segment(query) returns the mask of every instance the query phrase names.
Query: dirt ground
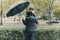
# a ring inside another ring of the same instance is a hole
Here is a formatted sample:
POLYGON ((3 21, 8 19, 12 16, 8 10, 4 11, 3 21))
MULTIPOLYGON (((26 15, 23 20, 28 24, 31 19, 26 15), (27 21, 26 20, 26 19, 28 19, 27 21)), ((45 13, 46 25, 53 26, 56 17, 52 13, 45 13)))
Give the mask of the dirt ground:
MULTIPOLYGON (((5 18, 7 19, 3 19, 3 25, 0 25, 0 29, 14 29, 25 28, 25 27, 22 22, 23 21, 16 21, 18 20, 14 21, 14 20, 10 18, 11 19, 5 18)), ((35 26, 39 29, 43 28, 48 29, 60 29, 60 23, 50 25, 46 24, 47 20, 39 20, 38 22, 40 23, 35 26)))

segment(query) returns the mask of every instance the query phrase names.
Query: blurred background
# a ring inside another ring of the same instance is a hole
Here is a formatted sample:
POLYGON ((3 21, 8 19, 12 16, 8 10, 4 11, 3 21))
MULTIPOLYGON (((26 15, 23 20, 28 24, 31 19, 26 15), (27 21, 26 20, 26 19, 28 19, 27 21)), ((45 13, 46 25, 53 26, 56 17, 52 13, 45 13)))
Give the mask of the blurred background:
POLYGON ((16 2, 21 1, 23 0, 1 0, 0 1, 0 24, 2 25, 15 24, 16 23, 17 24, 21 23, 21 19, 26 16, 26 10, 27 12, 29 7, 33 5, 36 13, 36 15, 39 20, 39 22, 43 24, 43 23, 47 23, 47 21, 51 22, 52 19, 53 23, 57 22, 59 22, 55 20, 60 20, 60 0, 25 0, 23 1, 27 1, 31 3, 30 4, 28 8, 27 7, 25 11, 21 12, 21 14, 16 15, 12 17, 6 17, 6 13, 8 8, 13 4, 16 2), (22 16, 21 17, 21 15, 22 15, 22 16))

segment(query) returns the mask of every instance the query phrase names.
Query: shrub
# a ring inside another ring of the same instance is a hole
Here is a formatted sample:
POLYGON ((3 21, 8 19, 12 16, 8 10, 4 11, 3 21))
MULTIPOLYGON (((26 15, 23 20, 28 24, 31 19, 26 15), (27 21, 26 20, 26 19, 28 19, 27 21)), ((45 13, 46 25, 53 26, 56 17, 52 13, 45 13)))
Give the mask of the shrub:
MULTIPOLYGON (((44 31, 43 29, 43 31, 39 30, 36 30, 35 36, 35 40, 60 40, 60 30, 48 30, 44 31)), ((19 29, 21 30, 0 30, 0 40, 24 40, 24 35, 23 30, 19 29)))

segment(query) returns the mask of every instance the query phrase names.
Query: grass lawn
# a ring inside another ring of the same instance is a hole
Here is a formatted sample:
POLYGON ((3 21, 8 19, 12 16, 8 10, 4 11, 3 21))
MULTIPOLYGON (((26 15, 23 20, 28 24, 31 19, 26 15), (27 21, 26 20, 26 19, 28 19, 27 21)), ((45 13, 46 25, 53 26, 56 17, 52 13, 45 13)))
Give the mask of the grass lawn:
MULTIPOLYGON (((41 29, 48 30, 54 30, 52 29, 56 30, 60 30, 60 25, 56 24, 52 25, 47 25, 43 24, 45 25, 40 24, 36 26, 37 31, 38 30, 43 30, 41 29)), ((23 26, 19 25, 0 25, 0 30, 6 30, 4 29, 13 30, 24 29, 25 28, 24 24, 23 26)))

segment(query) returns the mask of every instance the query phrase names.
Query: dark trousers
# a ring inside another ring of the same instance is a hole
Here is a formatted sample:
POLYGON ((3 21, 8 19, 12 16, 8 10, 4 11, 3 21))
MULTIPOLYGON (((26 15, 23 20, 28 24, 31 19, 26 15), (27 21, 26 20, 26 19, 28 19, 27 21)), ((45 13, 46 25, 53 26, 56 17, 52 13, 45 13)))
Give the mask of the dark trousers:
POLYGON ((35 32, 36 31, 25 31, 24 36, 25 34, 25 40, 34 40, 35 32))

